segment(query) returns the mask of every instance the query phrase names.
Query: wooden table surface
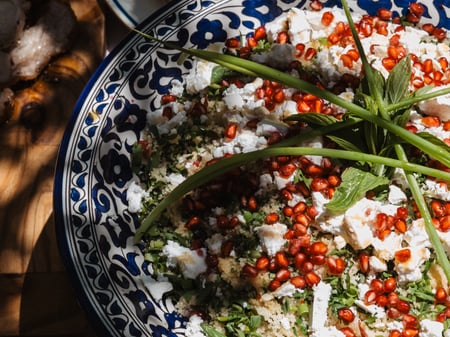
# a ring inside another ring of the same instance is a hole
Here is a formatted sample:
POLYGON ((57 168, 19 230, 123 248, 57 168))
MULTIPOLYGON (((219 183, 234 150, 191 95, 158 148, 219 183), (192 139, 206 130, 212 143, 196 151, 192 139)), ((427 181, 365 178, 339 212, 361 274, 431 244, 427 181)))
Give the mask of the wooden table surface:
POLYGON ((77 33, 73 38, 73 46, 68 55, 57 59, 47 69, 46 77, 39 79, 31 89, 19 95, 11 120, 0 127, 0 336, 96 336, 83 310, 79 306, 58 250, 52 208, 54 167, 61 138, 75 103, 84 86, 104 56, 108 40, 105 34, 109 25, 116 27, 120 24, 103 3, 92 0, 69 0, 78 20, 77 33), (31 102, 42 108, 26 112, 21 112, 25 105, 31 102))

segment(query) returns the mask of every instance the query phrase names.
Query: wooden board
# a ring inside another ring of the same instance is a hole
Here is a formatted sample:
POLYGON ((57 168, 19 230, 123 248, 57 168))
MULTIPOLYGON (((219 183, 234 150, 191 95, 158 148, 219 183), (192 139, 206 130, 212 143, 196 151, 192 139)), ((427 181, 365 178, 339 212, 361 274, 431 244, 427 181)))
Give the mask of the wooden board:
POLYGON ((77 26, 70 52, 54 60, 33 86, 18 94, 12 117, 8 123, 0 126, 0 336, 52 336, 94 336, 92 329, 79 306, 60 257, 56 241, 52 206, 54 170, 56 158, 61 138, 78 96, 105 54, 104 29, 105 22, 102 7, 95 0, 71 0, 70 3, 77 17, 77 26))

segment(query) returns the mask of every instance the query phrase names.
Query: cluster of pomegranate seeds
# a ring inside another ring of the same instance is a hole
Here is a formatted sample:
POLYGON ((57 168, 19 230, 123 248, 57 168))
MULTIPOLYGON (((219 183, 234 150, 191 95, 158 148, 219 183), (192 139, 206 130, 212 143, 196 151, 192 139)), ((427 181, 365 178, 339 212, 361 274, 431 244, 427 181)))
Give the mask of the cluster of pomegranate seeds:
POLYGON ((377 237, 382 240, 384 239, 394 231, 404 234, 407 230, 407 225, 406 221, 408 217, 408 210, 404 207, 398 207, 395 215, 388 215, 385 213, 381 212, 376 215, 376 220, 374 226, 375 226, 374 230, 377 237))

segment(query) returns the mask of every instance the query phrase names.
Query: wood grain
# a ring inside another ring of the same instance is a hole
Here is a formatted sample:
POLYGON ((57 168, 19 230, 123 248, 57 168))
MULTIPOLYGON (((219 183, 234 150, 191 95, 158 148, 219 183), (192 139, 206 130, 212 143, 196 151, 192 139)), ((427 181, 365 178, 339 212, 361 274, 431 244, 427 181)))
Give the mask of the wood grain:
POLYGON ((13 114, 9 123, 0 126, 0 336, 94 336, 92 329, 79 306, 60 257, 56 241, 52 207, 54 170, 57 155, 62 136, 75 104, 83 88, 105 54, 104 29, 104 16, 101 6, 95 0, 71 0, 70 4, 77 17, 77 24, 70 51, 54 60, 33 86, 17 93, 13 114))

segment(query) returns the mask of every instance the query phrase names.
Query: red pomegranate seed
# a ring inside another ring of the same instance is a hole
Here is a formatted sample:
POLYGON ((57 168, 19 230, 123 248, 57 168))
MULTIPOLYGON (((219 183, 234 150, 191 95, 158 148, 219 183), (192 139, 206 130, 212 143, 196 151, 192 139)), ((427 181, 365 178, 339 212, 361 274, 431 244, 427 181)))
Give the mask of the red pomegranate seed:
MULTIPOLYGON (((305 44, 301 43, 297 43, 295 47, 296 51, 296 57, 301 57, 303 54, 305 50, 305 44)), ((291 99, 295 100, 294 97, 291 99)))
POLYGON ((388 57, 386 57, 382 59, 382 64, 385 69, 389 71, 390 71, 394 68, 396 64, 396 60, 392 58, 388 57))
POLYGON ((421 123, 425 126, 430 128, 433 127, 439 127, 441 123, 439 117, 435 116, 428 116, 421 118, 421 123))
POLYGON ((411 252, 409 248, 405 248, 395 252, 395 260, 401 263, 403 263, 407 261, 411 258, 411 252))
POLYGON ((323 4, 318 0, 312 0, 310 4, 310 9, 314 11, 319 11, 323 8, 323 4))
POLYGON ((316 272, 311 271, 307 273, 306 272, 305 279, 306 283, 311 287, 319 283, 321 280, 320 276, 315 273, 316 272))
POLYGON ((400 312, 404 314, 408 313, 410 311, 411 307, 409 303, 403 300, 399 300, 399 302, 397 304, 396 309, 400 312))
POLYGON ((313 59, 317 53, 317 50, 314 48, 310 47, 306 50, 305 55, 305 60, 307 60, 308 61, 313 59))
POLYGON ((226 127, 225 132, 225 137, 228 141, 232 140, 236 137, 237 131, 237 127, 239 126, 235 123, 231 123, 226 127))
POLYGON ((258 270, 253 266, 249 264, 245 264, 242 269, 242 274, 244 277, 253 278, 257 276, 258 274, 258 270))
POLYGON ((269 266, 270 262, 269 258, 266 256, 262 256, 258 258, 255 264, 256 269, 261 270, 267 270, 268 266, 269 266))
POLYGON ((257 27, 254 33, 254 38, 258 41, 266 38, 266 30, 264 26, 257 27))
POLYGON ((281 44, 285 44, 285 43, 289 42, 289 36, 287 32, 285 31, 281 31, 283 32, 279 32, 277 36, 277 43, 281 44))
POLYGON ((384 291, 387 292, 392 292, 396 289, 397 283, 394 277, 388 277, 388 278, 384 280, 383 285, 384 291))
POLYGON ((343 308, 338 310, 338 317, 343 320, 346 324, 353 322, 354 318, 355 320, 355 315, 352 310, 351 310, 348 308, 343 308))
POLYGON ((348 327, 343 327, 339 329, 344 335, 346 337, 355 337, 357 336, 355 332, 354 332, 352 328, 348 327))
POLYGON ((326 26, 326 27, 330 25, 334 19, 334 16, 332 12, 328 11, 323 13, 321 20, 322 25, 326 26))
POLYGON ((232 48, 232 49, 241 47, 240 46, 240 40, 237 38, 230 38, 226 40, 225 44, 227 48, 232 48))
POLYGON ((310 254, 315 255, 324 255, 327 253, 328 249, 327 245, 324 243, 320 241, 318 241, 313 243, 312 243, 310 247, 310 254))
POLYGON ((304 277, 302 276, 295 276, 290 279, 290 283, 294 285, 297 288, 304 289, 306 285, 306 281, 304 277))
POLYGON ((359 266, 362 273, 366 273, 369 272, 370 268, 370 262, 369 264, 370 256, 366 253, 361 253, 359 256, 359 266))
POLYGON ((411 3, 409 6, 409 12, 419 17, 421 17, 424 13, 424 9, 423 5, 422 5, 418 3, 411 3))
POLYGON ((378 9, 376 14, 378 18, 380 18, 382 20, 387 21, 391 19, 392 17, 392 11, 389 10, 385 8, 382 8, 378 9))
POLYGON ((267 215, 266 215, 265 219, 265 223, 268 224, 272 224, 276 223, 279 219, 278 213, 272 212, 267 215))
POLYGON ((285 282, 290 279, 291 274, 289 270, 286 268, 281 268, 275 275, 275 280, 277 280, 282 283, 285 282))

